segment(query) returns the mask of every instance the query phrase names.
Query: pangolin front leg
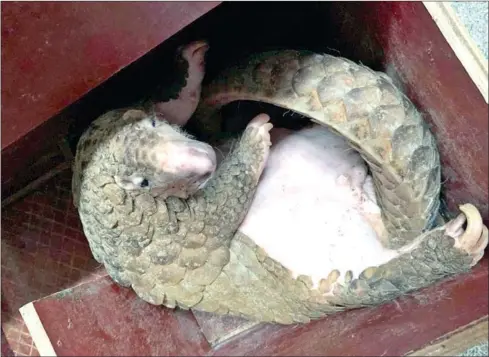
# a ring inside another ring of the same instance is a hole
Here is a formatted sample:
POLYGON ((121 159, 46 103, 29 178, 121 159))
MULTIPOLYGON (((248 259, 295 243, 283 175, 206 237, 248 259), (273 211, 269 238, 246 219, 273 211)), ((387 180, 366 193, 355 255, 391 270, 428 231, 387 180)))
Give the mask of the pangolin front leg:
POLYGON ((219 234, 222 238, 231 239, 246 215, 268 157, 271 143, 269 131, 272 127, 267 114, 260 114, 249 123, 236 147, 218 168, 214 177, 203 191, 207 204, 207 220, 219 226, 219 234))

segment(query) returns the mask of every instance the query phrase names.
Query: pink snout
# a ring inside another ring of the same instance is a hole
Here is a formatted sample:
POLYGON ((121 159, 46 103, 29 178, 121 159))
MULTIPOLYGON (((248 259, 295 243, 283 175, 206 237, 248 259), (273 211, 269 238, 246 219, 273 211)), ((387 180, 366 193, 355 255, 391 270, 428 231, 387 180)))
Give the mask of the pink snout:
POLYGON ((196 141, 194 142, 184 142, 174 143, 167 148, 166 156, 162 163, 166 172, 170 172, 182 177, 190 178, 193 177, 208 176, 214 172, 216 168, 216 155, 214 150, 210 145, 196 141))

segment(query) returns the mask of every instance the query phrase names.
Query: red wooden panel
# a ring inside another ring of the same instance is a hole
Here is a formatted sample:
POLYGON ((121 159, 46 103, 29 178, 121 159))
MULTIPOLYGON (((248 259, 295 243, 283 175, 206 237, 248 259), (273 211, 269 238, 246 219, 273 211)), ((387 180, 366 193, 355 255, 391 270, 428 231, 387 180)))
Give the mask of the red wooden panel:
POLYGON ((59 356, 157 356, 180 355, 203 355, 209 350, 209 346, 201 332, 191 312, 182 310, 174 311, 149 304, 140 299, 131 290, 119 287, 108 276, 98 280, 75 287, 34 302, 34 306, 54 349, 59 356))
POLYGON ((6 147, 49 118, 112 75, 138 58, 220 3, 215 2, 2 2, 2 73, 2 149, 6 147))
POLYGON ((489 223, 489 188, 488 105, 421 2, 376 2, 375 5, 360 3, 341 5, 337 9, 346 10, 347 16, 351 21, 340 24, 342 30, 338 35, 341 40, 355 44, 364 44, 366 39, 375 39, 383 50, 383 65, 389 74, 398 76, 408 95, 425 115, 426 119, 431 125, 437 139, 441 156, 447 202, 452 210, 458 210, 457 205, 467 202, 475 204, 481 211, 486 223, 489 223))

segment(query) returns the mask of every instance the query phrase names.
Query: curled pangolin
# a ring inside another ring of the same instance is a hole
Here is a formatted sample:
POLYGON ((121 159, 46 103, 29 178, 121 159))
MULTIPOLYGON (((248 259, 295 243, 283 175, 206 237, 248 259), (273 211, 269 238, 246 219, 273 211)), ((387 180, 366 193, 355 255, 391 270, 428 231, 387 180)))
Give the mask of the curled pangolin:
MULTIPOLYGON (((387 76, 342 58, 296 51, 267 52, 256 56, 224 72, 204 90, 195 118, 210 141, 219 142, 221 121, 216 112, 222 105, 237 100, 263 101, 301 113, 343 137, 363 158, 372 172, 372 201, 381 206, 379 244, 392 255, 358 271, 347 268, 332 268, 318 279, 294 271, 285 263, 273 258, 254 238, 243 233, 242 224, 248 212, 256 212, 254 196, 269 155, 271 125, 267 115, 259 115, 250 122, 229 153, 220 164, 212 147, 188 136, 181 129, 197 106, 203 74, 203 57, 207 47, 198 41, 185 47, 181 52, 188 63, 186 81, 178 97, 156 103, 152 107, 120 109, 106 113, 93 122, 78 142, 73 178, 73 196, 88 240, 95 259, 104 264, 111 277, 121 285, 131 288, 148 303, 238 316, 259 321, 287 324, 302 323, 345 309, 380 304, 449 276, 464 272, 479 261, 488 242, 488 233, 476 208, 471 204, 460 205, 461 215, 447 223, 434 226, 439 204, 440 166, 435 140, 411 102, 398 91, 387 76)), ((295 223, 283 222, 286 229, 295 223)), ((294 236, 277 238, 290 240, 294 236)))

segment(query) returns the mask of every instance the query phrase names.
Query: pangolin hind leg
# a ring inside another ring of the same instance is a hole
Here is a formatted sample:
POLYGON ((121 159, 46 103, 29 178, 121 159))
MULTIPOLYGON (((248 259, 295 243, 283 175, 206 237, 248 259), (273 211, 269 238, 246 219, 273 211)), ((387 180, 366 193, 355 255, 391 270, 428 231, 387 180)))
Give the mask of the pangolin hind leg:
MULTIPOLYGON (((252 204, 239 231, 250 238, 270 256, 292 272, 293 277, 304 275, 312 278, 312 287, 317 288, 321 279, 326 277, 334 270, 342 282, 347 275, 352 279, 357 278, 370 266, 392 265, 402 255, 418 248, 422 241, 434 234, 439 234, 441 230, 421 236, 413 243, 396 250, 382 247, 380 233, 385 233, 381 217, 381 211, 375 197, 372 177, 368 173, 365 164, 359 154, 352 150, 344 139, 331 133, 326 127, 316 126, 294 133, 290 131, 276 135, 269 159, 252 204)), ((470 228, 463 234, 464 213, 446 225, 446 234, 459 242, 455 246, 465 249, 471 254, 480 254, 486 244, 477 210, 464 205, 464 210, 471 220, 470 228), (473 242, 473 235, 480 236, 481 242, 473 242)))
POLYGON ((216 280, 205 289, 204 298, 193 308, 223 314, 227 313, 258 321, 285 324, 302 323, 347 309, 378 305, 395 299, 401 296, 432 284, 446 277, 466 272, 481 258, 488 241, 487 231, 477 210, 473 205, 463 205, 461 216, 443 226, 421 236, 413 242, 398 250, 396 255, 390 260, 377 266, 369 267, 359 274, 354 274, 348 270, 333 270, 315 286, 310 276, 304 275, 294 277, 292 272, 270 256, 249 237, 239 231, 231 242, 229 262, 216 280), (461 229, 466 220, 468 221, 467 229, 461 229))
POLYGON ((465 204, 459 207, 462 212, 459 216, 442 226, 424 234, 411 243, 397 250, 397 256, 386 263, 365 269, 358 277, 353 277, 351 272, 346 272, 342 279, 338 279, 330 288, 328 302, 347 307, 356 307, 379 304, 393 299, 401 295, 427 286, 444 277, 466 272, 480 260, 488 243, 488 230, 483 224, 479 211, 472 204, 465 204), (462 228, 467 220, 467 228, 462 228))

